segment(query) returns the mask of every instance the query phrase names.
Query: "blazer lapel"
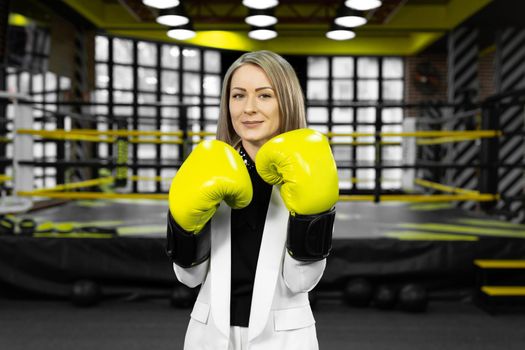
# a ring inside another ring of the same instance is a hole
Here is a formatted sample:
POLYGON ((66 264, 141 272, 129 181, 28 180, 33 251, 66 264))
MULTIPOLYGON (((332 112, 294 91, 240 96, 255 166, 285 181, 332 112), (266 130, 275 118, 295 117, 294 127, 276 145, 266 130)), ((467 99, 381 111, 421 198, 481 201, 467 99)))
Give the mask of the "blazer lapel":
POLYGON ((231 237, 230 233, 231 209, 223 202, 212 219, 210 267, 211 288, 210 299, 212 317, 218 329, 228 338, 230 333, 230 303, 231 259, 231 237))
POLYGON ((267 215, 258 259, 251 306, 249 325, 249 342, 263 331, 266 324, 274 296, 276 284, 280 271, 286 239, 288 212, 279 194, 279 187, 274 185, 272 193, 267 215))

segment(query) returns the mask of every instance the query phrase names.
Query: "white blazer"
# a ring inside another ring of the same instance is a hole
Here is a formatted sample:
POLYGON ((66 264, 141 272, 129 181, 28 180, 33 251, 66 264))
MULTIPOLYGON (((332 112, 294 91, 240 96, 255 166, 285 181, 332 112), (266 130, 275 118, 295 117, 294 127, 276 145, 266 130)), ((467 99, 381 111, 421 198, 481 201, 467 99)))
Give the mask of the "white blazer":
MULTIPOLYGON (((293 259, 285 250, 287 231, 288 212, 280 196, 278 187, 274 186, 272 192, 258 259, 252 299, 248 333, 248 349, 253 350, 283 349, 290 350, 318 350, 318 345, 314 318, 309 304, 308 293, 319 281, 325 269, 326 259, 315 262, 303 262, 293 259)), ((175 273, 179 281, 192 288, 203 283, 191 314, 184 345, 184 350, 228 350, 230 327, 231 244, 230 227, 231 209, 223 203, 211 221, 211 251, 210 258, 199 265, 189 268, 183 268, 174 264, 175 273)))

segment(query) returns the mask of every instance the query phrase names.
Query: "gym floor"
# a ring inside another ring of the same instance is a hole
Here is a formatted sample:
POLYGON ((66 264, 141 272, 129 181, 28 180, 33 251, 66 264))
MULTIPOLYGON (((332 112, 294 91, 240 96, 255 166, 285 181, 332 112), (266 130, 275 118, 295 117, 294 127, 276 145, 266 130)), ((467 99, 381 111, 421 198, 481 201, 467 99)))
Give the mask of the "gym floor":
MULTIPOLYGON (((75 308, 69 302, 46 301, 27 301, 0 299, 0 349, 13 350, 37 349, 42 350, 60 350, 64 349, 87 350, 149 349, 162 350, 182 349, 183 341, 190 310, 172 309, 165 299, 134 301, 117 300, 107 301, 95 307, 85 309, 75 308)), ((321 350, 359 349, 364 350, 450 349, 501 350, 525 349, 525 314, 508 312, 491 315, 469 303, 439 301, 431 302, 427 313, 411 314, 398 311, 380 311, 372 308, 360 309, 347 307, 335 301, 324 301, 319 303, 315 313, 321 350)))

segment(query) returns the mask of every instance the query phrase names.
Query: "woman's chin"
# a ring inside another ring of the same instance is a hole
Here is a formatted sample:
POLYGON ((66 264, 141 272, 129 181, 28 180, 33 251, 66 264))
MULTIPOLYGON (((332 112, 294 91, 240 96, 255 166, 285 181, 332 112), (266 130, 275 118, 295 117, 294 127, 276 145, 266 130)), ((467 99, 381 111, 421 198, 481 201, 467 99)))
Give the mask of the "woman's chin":
POLYGON ((265 134, 259 132, 249 131, 248 132, 244 132, 242 136, 241 134, 241 138, 246 141, 252 143, 258 143, 267 137, 265 137, 265 134))
POLYGON ((246 143, 247 143, 254 145, 262 145, 262 144, 259 138, 255 138, 245 137, 247 138, 242 138, 242 141, 246 143))

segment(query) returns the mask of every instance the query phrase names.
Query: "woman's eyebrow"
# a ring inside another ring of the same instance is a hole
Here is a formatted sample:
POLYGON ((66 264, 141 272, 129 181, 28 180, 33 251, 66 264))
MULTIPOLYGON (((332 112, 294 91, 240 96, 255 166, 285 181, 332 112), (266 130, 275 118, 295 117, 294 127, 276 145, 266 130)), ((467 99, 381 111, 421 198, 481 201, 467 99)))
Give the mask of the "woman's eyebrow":
MULTIPOLYGON (((268 86, 269 87, 264 86, 266 87, 260 87, 255 89, 255 91, 259 91, 261 90, 268 89, 273 90, 273 88, 268 86)), ((244 88, 238 87, 232 87, 231 90, 237 89, 243 91, 248 91, 244 88)))
POLYGON ((255 91, 258 91, 262 90, 267 89, 273 90, 273 88, 271 87, 258 87, 260 88, 256 88, 255 91))

